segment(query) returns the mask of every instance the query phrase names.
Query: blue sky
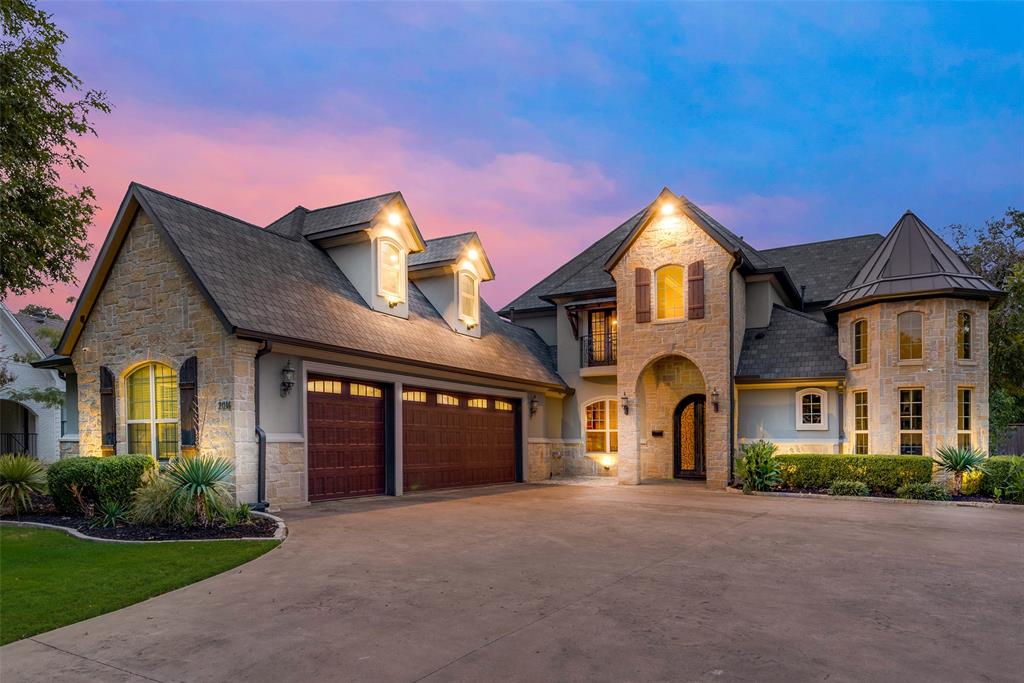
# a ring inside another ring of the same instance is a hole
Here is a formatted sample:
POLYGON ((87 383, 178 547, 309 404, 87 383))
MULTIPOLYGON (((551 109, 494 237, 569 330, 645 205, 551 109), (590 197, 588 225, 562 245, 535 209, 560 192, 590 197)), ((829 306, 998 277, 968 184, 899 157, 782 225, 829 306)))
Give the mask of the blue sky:
POLYGON ((955 222, 978 223, 1022 202, 1024 183, 1024 4, 617 4, 43 3, 70 36, 66 59, 90 87, 107 90, 117 110, 100 122, 100 137, 86 146, 102 209, 94 235, 100 240, 128 182, 134 179, 264 224, 299 203, 311 207, 401 188, 427 237, 473 228, 479 230, 500 278, 483 291, 492 305, 501 305, 652 199, 664 185, 691 198, 757 247, 888 230, 908 207, 938 231, 955 222))

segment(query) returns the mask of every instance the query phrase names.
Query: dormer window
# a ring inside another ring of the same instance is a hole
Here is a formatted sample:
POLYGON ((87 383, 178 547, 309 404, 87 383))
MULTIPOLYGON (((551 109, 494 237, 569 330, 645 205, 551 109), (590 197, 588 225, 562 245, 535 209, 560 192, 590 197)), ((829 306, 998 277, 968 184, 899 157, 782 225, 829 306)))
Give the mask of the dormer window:
POLYGON ((459 318, 471 329, 479 323, 479 279, 469 271, 460 271, 458 277, 459 318))
POLYGON ((387 300, 388 304, 392 307, 405 300, 405 252, 396 241, 386 238, 379 238, 378 243, 378 293, 387 300))

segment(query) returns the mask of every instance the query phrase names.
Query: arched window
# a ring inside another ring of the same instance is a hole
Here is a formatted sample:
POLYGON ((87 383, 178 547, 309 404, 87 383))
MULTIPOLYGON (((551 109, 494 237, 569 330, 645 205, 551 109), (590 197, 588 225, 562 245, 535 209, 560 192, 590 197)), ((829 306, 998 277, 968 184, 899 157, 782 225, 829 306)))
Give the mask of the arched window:
POLYGON ((972 317, 970 313, 965 311, 958 312, 957 323, 957 358, 961 360, 969 360, 972 356, 972 317))
POLYGON ((378 268, 379 294, 388 300, 389 305, 394 305, 405 300, 405 252, 398 243, 391 239, 381 238, 378 242, 378 268))
POLYGON ((459 296, 459 318, 471 328, 479 323, 479 280, 474 274, 468 271, 460 271, 458 280, 459 296))
POLYGON ((824 390, 816 389, 807 389, 796 392, 796 430, 828 430, 828 417, 827 394, 824 390))
POLYGON ((684 317, 684 282, 685 275, 683 267, 678 265, 669 265, 659 268, 656 272, 656 289, 657 319, 675 319, 684 317))
POLYGON ((912 311, 899 314, 897 319, 899 339, 899 360, 921 360, 923 356, 923 315, 919 312, 912 311))
POLYGON ((852 327, 853 361, 854 365, 866 364, 868 360, 868 325, 867 321, 862 319, 854 322, 852 327))
POLYGON ((586 449, 587 453, 617 453, 618 446, 617 425, 617 414, 618 402, 614 399, 602 399, 586 405, 584 409, 586 449))
POLYGON ((126 388, 128 439, 129 452, 135 454, 149 454, 160 459, 167 459, 177 455, 179 448, 179 417, 177 373, 173 369, 158 363, 149 363, 134 370, 126 379, 126 388))

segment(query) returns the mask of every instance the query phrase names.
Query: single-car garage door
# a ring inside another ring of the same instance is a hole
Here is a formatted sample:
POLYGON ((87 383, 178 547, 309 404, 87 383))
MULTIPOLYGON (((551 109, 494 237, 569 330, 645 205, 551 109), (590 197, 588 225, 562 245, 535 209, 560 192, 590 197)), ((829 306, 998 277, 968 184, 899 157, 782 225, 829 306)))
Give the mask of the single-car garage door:
POLYGON ((516 481, 517 448, 515 406, 511 400, 485 396, 405 387, 403 394, 403 490, 411 491, 512 482, 516 481))
POLYGON ((336 377, 310 375, 307 384, 308 454, 309 501, 385 493, 385 404, 383 390, 379 385, 340 379, 336 377))

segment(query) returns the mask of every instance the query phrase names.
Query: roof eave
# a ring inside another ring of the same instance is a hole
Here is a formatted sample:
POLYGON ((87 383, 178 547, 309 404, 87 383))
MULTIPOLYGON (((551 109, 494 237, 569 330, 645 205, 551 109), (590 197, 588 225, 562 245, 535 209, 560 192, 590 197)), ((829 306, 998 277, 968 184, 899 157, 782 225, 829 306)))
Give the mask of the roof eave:
POLYGON ((970 289, 954 288, 946 288, 917 292, 902 293, 879 295, 870 295, 839 304, 834 303, 824 307, 823 311, 827 314, 833 314, 877 303, 946 297, 953 298, 975 300, 987 300, 994 303, 1006 297, 1006 292, 1001 290, 986 291, 970 289))
POLYGON ((778 377, 765 377, 758 375, 737 375, 733 378, 736 384, 779 384, 795 382, 832 382, 845 381, 847 375, 843 374, 836 374, 832 375, 810 376, 778 377))

